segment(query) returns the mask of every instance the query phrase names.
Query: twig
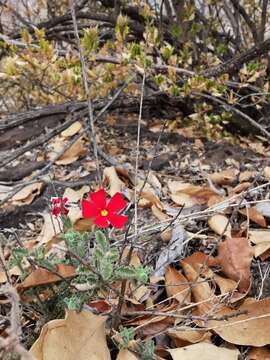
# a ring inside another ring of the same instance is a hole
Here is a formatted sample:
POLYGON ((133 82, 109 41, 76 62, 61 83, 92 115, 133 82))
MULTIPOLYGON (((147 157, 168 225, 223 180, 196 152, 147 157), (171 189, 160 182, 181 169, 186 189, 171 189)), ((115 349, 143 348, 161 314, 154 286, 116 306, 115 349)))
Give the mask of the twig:
POLYGON ((122 315, 125 316, 133 315, 134 316, 142 316, 149 315, 165 317, 171 317, 177 319, 184 319, 194 321, 194 320, 198 321, 198 320, 206 322, 210 320, 220 321, 227 320, 231 318, 248 313, 244 310, 242 311, 240 310, 235 312, 231 314, 226 314, 219 316, 213 316, 206 314, 208 315, 202 316, 197 316, 190 314, 177 314, 175 310, 175 312, 166 312, 151 310, 145 310, 143 311, 139 311, 123 312, 122 315))
POLYGON ((85 95, 87 99, 88 114, 91 131, 89 134, 89 140, 92 142, 93 146, 94 155, 96 164, 97 175, 100 188, 102 185, 102 181, 99 162, 95 128, 93 114, 93 109, 92 102, 89 95, 89 89, 87 77, 86 73, 86 66, 84 57, 82 49, 80 45, 80 40, 79 36, 75 10, 74 1, 70 0, 70 6, 75 37, 77 42, 81 66, 81 72, 84 90, 85 95))

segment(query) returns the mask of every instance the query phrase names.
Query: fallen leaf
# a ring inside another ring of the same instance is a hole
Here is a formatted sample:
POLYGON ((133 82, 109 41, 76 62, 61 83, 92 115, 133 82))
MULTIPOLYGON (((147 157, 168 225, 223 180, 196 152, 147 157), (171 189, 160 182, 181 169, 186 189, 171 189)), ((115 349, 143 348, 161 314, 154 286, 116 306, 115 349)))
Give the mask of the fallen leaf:
POLYGON ((231 195, 231 193, 235 194, 239 194, 243 192, 248 190, 250 188, 251 184, 250 182, 243 182, 239 184, 235 187, 234 187, 230 193, 231 195))
POLYGON ((263 171, 263 175, 269 180, 270 180, 270 166, 266 166, 263 171))
POLYGON ((266 202, 261 202, 257 203, 255 207, 257 211, 259 211, 260 214, 266 217, 270 217, 270 201, 264 201, 266 202))
MULTIPOLYGON (((157 217, 159 221, 165 221, 169 219, 170 219, 170 217, 162 211, 155 205, 152 205, 151 210, 152 208, 153 215, 157 217)), ((172 236, 172 231, 169 227, 167 230, 161 232, 161 236, 162 240, 167 242, 170 241, 170 240, 172 236)))
POLYGON ((189 195, 184 193, 180 193, 176 194, 171 194, 170 197, 172 201, 176 204, 181 206, 185 206, 185 208, 188 208, 193 206, 197 204, 197 201, 189 195))
POLYGON ((252 221, 257 224, 263 227, 265 227, 267 226, 266 223, 264 216, 255 208, 245 208, 238 211, 252 221))
POLYGON ((112 305, 110 305, 107 301, 103 300, 95 300, 87 303, 87 304, 90 308, 95 310, 97 312, 102 314, 110 312, 112 309, 112 305))
POLYGON ((176 201, 178 201, 180 205, 183 205, 183 202, 185 202, 192 206, 192 205, 197 204, 206 204, 212 196, 216 196, 218 194, 208 187, 206 187, 196 186, 188 183, 184 183, 179 181, 169 181, 168 183, 168 187, 171 193, 170 197, 176 201))
POLYGON ((42 182, 38 182, 36 183, 30 184, 26 186, 21 190, 14 195, 11 199, 12 203, 15 205, 21 206, 23 205, 27 205, 31 204, 36 197, 37 196, 39 195, 42 189, 44 184, 42 182))
MULTIPOLYGON (((157 318, 154 322, 154 318, 150 319, 149 318, 145 320, 145 325, 141 325, 139 329, 135 332, 141 337, 152 337, 163 332, 164 332, 174 324, 174 320, 176 320, 170 317, 166 317, 160 318, 162 317, 155 317, 157 318)), ((164 316, 166 316, 166 313, 164 313, 164 316)))
POLYGON ((61 132, 61 136, 65 138, 71 137, 72 136, 79 132, 82 127, 81 123, 78 121, 77 121, 74 123, 66 129, 65 130, 61 132))
POLYGON ((39 360, 87 360, 109 360, 111 359, 109 350, 107 346, 105 329, 106 317, 99 315, 95 315, 88 311, 85 310, 80 312, 72 311, 67 311, 65 319, 53 320, 43 326, 40 336, 32 346, 29 352, 39 360))
POLYGON ((61 231, 60 223, 57 221, 56 217, 52 216, 50 213, 46 212, 45 211, 42 215, 44 220, 44 223, 41 231, 37 239, 37 243, 41 245, 45 244, 54 239, 57 238, 61 231))
POLYGON ((270 360, 270 349, 266 347, 255 347, 251 349, 250 350, 248 353, 247 360, 270 360))
POLYGON ((257 301, 248 301, 243 304, 236 310, 224 309, 216 314, 220 316, 228 314, 235 315, 240 311, 245 312, 242 314, 225 320, 215 321, 210 319, 209 324, 216 333, 226 341, 238 345, 254 346, 261 347, 270 344, 270 334, 269 330, 270 326, 270 298, 257 301))
POLYGON ((231 235, 231 226, 229 220, 225 215, 221 214, 218 214, 211 216, 208 221, 208 224, 211 229, 216 233, 219 235, 225 235, 230 237, 231 235))
POLYGON ((215 183, 219 185, 232 185, 236 182, 239 171, 231 168, 232 169, 228 169, 218 172, 214 173, 209 175, 210 179, 215 183))
POLYGON ((174 268, 170 266, 168 266, 165 273, 165 284, 166 288, 167 296, 171 298, 172 297, 174 298, 182 305, 186 303, 190 303, 191 299, 190 284, 189 286, 188 281, 182 273, 174 268))
MULTIPOLYGON (((49 213, 45 211, 42 215, 44 220, 44 223, 41 231, 37 239, 37 243, 40 245, 46 245, 46 247, 50 248, 53 243, 61 240, 60 235, 62 230, 59 222, 57 218, 53 216, 49 213)), ((80 220, 81 216, 81 211, 78 206, 78 208, 70 208, 70 210, 68 216, 77 231, 78 220, 80 220)), ((88 231, 90 229, 89 225, 89 221, 86 221, 88 227, 88 231)), ((85 220, 90 220, 88 219, 82 219, 85 220)))
POLYGON ((253 256, 253 252, 251 247, 247 239, 242 237, 237 238, 237 237, 232 238, 227 236, 226 240, 220 243, 218 249, 218 256, 213 259, 211 263, 216 265, 220 265, 224 274, 234 281, 239 282, 239 291, 244 292, 250 287, 251 277, 251 273, 250 269, 251 263, 253 256))
POLYGON ((81 189, 77 190, 75 190, 71 188, 66 188, 64 194, 63 193, 63 198, 66 197, 68 198, 70 202, 75 202, 75 203, 79 201, 84 197, 82 196, 90 191, 90 187, 86 185, 84 185, 81 189))
POLYGON ((18 290, 24 290, 29 288, 48 284, 57 282, 62 281, 62 278, 70 278, 75 276, 76 274, 75 269, 72 265, 57 264, 56 267, 55 273, 47 270, 43 268, 38 268, 36 269, 26 277, 22 283, 18 284, 18 290), (61 277, 57 276, 58 273, 61 277))
POLYGON ((239 182, 247 182, 249 181, 256 176, 257 173, 254 171, 250 171, 246 170, 248 171, 244 171, 240 173, 239 178, 239 182))
POLYGON ((264 261, 270 257, 270 249, 269 249, 262 254, 260 256, 261 261, 264 261))
POLYGON ((201 276, 204 271, 206 264, 197 264, 197 269, 195 269, 189 261, 190 257, 180 261, 180 263, 184 271, 184 273, 189 282, 194 284, 191 289, 193 297, 196 303, 198 303, 197 308, 200 314, 203 315, 209 313, 213 306, 217 304, 217 301, 213 291, 207 281, 201 276))
POLYGON ((120 179, 116 171, 115 167, 111 166, 113 167, 108 167, 104 169, 103 174, 103 176, 105 180, 109 185, 109 187, 108 194, 111 196, 118 192, 122 192, 125 187, 125 183, 120 179))
POLYGON ((231 279, 228 279, 221 276, 215 273, 213 273, 213 276, 214 280, 217 284, 220 290, 220 292, 222 295, 226 294, 231 293, 236 290, 238 284, 237 283, 237 282, 231 279))
POLYGON ((72 163, 79 159, 79 158, 87 153, 87 150, 85 145, 82 139, 82 137, 80 137, 71 147, 67 149, 64 153, 56 162, 57 165, 67 165, 72 163))
POLYGON ((211 332, 203 330, 203 329, 198 330, 194 328, 183 327, 183 331, 181 328, 177 327, 177 330, 174 330, 170 329, 167 331, 167 335, 173 339, 175 344, 175 346, 180 347, 186 346, 190 344, 193 344, 201 342, 207 342, 211 343, 211 336, 212 336, 211 332))
MULTIPOLYGON (((12 267, 12 268, 8 270, 9 275, 12 276, 18 276, 22 275, 22 271, 21 270, 18 266, 16 266, 12 267)), ((0 284, 3 283, 5 283, 7 280, 6 274, 4 270, 3 272, 0 266, 0 284)))
POLYGON ((195 344, 180 348, 174 349, 168 349, 168 351, 171 355, 174 360, 198 360, 196 359, 205 360, 237 360, 240 354, 239 350, 235 349, 229 349, 211 344, 202 342, 202 343, 195 344))
POLYGON ((268 230, 249 230, 248 235, 249 233, 249 238, 252 243, 256 245, 252 247, 252 248, 254 252, 254 256, 257 257, 264 253, 265 252, 270 248, 270 231, 268 230))

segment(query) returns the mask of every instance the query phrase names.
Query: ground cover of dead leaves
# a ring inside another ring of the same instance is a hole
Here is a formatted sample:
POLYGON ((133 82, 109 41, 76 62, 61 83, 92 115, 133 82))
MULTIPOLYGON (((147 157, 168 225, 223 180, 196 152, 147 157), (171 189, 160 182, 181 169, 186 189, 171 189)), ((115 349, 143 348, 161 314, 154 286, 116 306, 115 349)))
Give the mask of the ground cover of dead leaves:
MULTIPOLYGON (((244 352, 247 359, 270 359, 270 295, 263 292, 264 280, 257 284, 260 288, 255 295, 250 292, 252 285, 252 260, 266 261, 270 256, 270 202, 266 191, 269 187, 270 168, 266 167, 260 171, 241 171, 235 164, 222 171, 209 174, 205 183, 198 185, 177 180, 160 180, 158 175, 151 171, 141 194, 139 205, 142 212, 150 208, 155 223, 146 224, 139 230, 142 236, 159 238, 160 253, 152 264, 154 268, 148 285, 134 289, 131 284, 127 287, 123 309, 123 326, 134 328, 136 334, 143 339, 152 338, 156 340, 156 355, 161 359, 185 360, 202 359, 238 359, 244 352), (190 251, 188 245, 195 242, 206 249, 214 245, 217 251, 190 251), (195 231, 189 231, 191 222, 195 231), (156 230, 162 231, 158 237, 156 230)), ((81 312, 67 311, 64 319, 52 320, 44 325, 38 337, 29 352, 39 360, 110 360, 111 356, 107 341, 109 336, 120 342, 119 334, 110 332, 108 321, 110 312, 118 300, 110 296, 89 301, 81 312)), ((58 221, 50 216, 49 209, 42 214, 44 220, 43 227, 38 237, 24 243, 28 249, 44 245, 49 253, 57 251, 59 246, 64 246, 58 221)), ((104 185, 111 196, 119 190, 131 201, 134 193, 134 174, 123 167, 107 167, 103 173, 104 185)), ((42 285, 55 284, 61 280, 58 276, 44 269, 38 268, 16 286, 22 297, 24 290, 42 285)), ((42 190, 43 182, 36 182, 26 186, 8 201, 14 205, 19 206, 32 203, 42 190)), ((58 161, 59 165, 72 163, 86 152, 82 138, 77 141, 58 161)), ((69 216, 76 230, 85 231, 91 227, 89 221, 81 218, 80 206, 71 208, 69 216)), ((79 204, 84 194, 91 190, 86 184, 78 190, 67 188, 64 194, 73 202, 79 204)), ((137 358, 132 351, 134 345, 131 341, 129 350, 125 349, 118 351, 117 360, 132 360, 137 358)), ((57 271, 62 277, 69 278, 77 276, 73 266, 58 265, 57 271)), ((144 263, 144 256, 141 251, 133 252, 132 264, 137 267, 144 263)), ((60 135, 67 138, 77 133, 81 127, 79 122, 60 135)), ((15 267, 10 269, 10 274, 16 279, 21 271, 15 267)), ((0 281, 3 285, 6 280, 5 271, 0 271, 0 281)), ((60 150, 57 140, 51 150, 52 154, 60 150)), ((11 190, 6 187, 0 193, 3 198, 11 190)), ((139 191, 144 182, 143 176, 137 186, 139 191)))

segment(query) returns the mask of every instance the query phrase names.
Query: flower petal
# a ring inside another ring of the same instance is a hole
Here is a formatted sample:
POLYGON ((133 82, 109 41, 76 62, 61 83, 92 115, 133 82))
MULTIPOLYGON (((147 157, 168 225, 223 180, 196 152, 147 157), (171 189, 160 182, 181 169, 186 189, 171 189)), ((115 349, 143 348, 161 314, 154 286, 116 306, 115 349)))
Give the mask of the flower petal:
POLYGON ((125 201, 121 193, 118 192, 114 194, 112 198, 111 198, 107 207, 107 210, 110 212, 117 212, 125 208, 127 204, 127 203, 126 199, 125 201))
POLYGON ((53 204, 57 204, 61 203, 61 199, 58 197, 51 197, 51 203, 53 204))
POLYGON ((107 216, 104 216, 100 215, 96 217, 94 221, 94 224, 98 226, 99 227, 104 228, 109 226, 109 222, 108 221, 107 216))
POLYGON ((112 226, 118 229, 119 229, 123 228, 126 223, 127 223, 128 219, 128 217, 126 216, 113 213, 109 213, 107 217, 112 226))
POLYGON ((82 217, 85 218, 91 218, 96 217, 98 216, 100 212, 96 205, 88 201, 83 199, 82 202, 82 217))
POLYGON ((59 206, 55 205, 52 209, 52 214, 57 217, 61 212, 61 208, 59 206))
POLYGON ((91 193, 89 196, 92 201, 96 206, 97 208, 101 209, 105 209, 106 207, 106 191, 105 193, 104 189, 99 189, 101 190, 91 193))

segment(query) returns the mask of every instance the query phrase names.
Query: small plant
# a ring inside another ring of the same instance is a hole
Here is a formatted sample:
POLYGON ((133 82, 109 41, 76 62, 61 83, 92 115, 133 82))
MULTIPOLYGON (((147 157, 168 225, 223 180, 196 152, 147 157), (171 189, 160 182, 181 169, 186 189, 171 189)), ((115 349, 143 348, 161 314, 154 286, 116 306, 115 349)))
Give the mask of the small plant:
POLYGON ((153 340, 146 340, 144 341, 139 338, 139 339, 134 340, 135 334, 133 329, 131 328, 126 328, 124 327, 120 329, 119 335, 120 341, 118 344, 119 349, 131 349, 137 353, 140 357, 140 359, 145 360, 152 360, 156 358, 154 351, 155 347, 155 344, 153 340))
MULTIPOLYGON (((109 287, 113 292, 115 283, 120 281, 129 280, 133 286, 148 282, 149 269, 143 266, 137 267, 127 264, 121 262, 119 249, 111 243, 101 229, 111 226, 116 229, 122 229, 128 221, 128 217, 117 213, 126 207, 127 203, 122 194, 117 193, 107 202, 105 191, 102 189, 90 194, 88 199, 82 200, 82 217, 87 218, 93 218, 94 224, 92 233, 88 232, 81 233, 73 228, 72 224, 68 216, 70 203, 68 198, 55 197, 51 199, 51 213, 62 224, 63 234, 62 236, 66 245, 66 253, 62 258, 52 253, 48 255, 46 251, 45 247, 41 246, 31 251, 21 248, 15 248, 12 253, 12 264, 19 266, 25 278, 26 274, 24 263, 26 260, 31 262, 36 266, 40 267, 53 272, 57 272, 57 264, 63 264, 70 265, 74 267, 76 275, 72 280, 68 280, 69 287, 63 291, 63 303, 69 310, 77 310, 81 309, 82 305, 90 299, 105 294, 109 287)), ((56 298, 59 299, 58 293, 56 298)))

